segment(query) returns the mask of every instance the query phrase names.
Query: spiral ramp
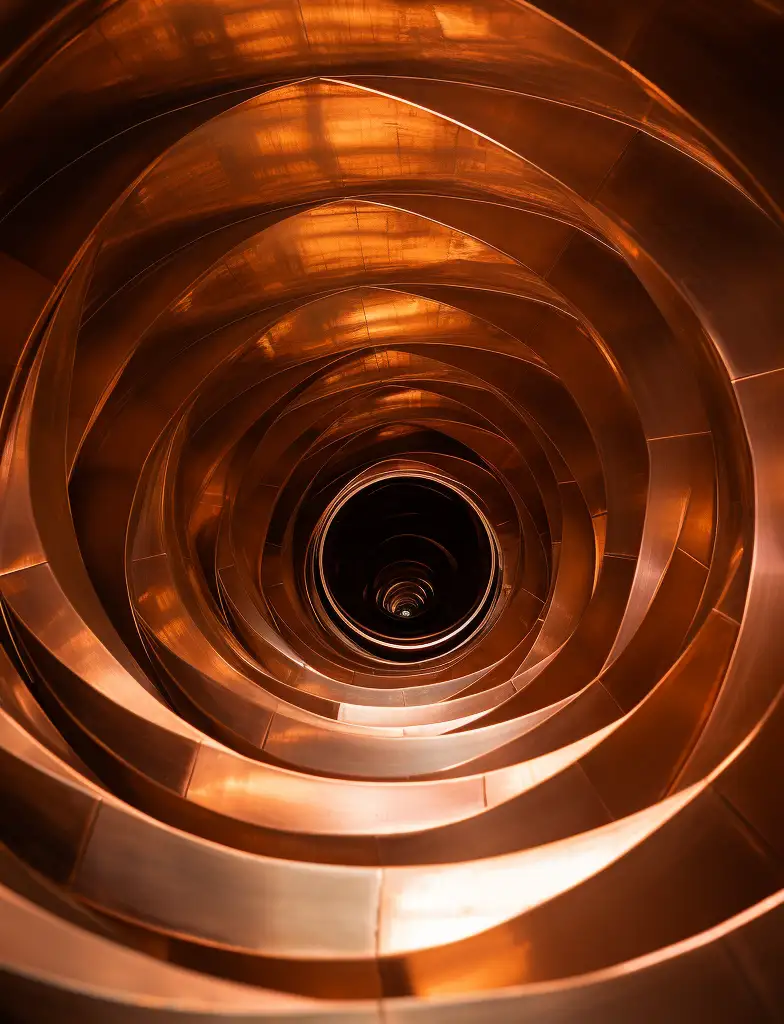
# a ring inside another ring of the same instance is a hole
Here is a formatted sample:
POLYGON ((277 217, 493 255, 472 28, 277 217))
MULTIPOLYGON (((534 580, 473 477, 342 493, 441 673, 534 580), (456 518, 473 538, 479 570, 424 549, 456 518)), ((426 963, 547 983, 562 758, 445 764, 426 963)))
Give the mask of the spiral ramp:
POLYGON ((0 1019, 16 1022, 291 1022, 377 1024, 763 1022, 784 1020, 784 704, 784 237, 782 233, 784 10, 778 0, 96 0, 8 0, 0 6, 0 272, 2 387, 0 511, 0 1019))

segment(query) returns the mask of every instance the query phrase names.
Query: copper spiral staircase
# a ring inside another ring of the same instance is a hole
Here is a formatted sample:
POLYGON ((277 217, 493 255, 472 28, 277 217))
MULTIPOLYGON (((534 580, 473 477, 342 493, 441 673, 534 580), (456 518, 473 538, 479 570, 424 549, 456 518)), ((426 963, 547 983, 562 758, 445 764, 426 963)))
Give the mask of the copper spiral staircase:
POLYGON ((0 1019, 15 1022, 309 1022, 313 1024, 680 1024, 784 1021, 784 218, 784 5, 776 0, 7 0, 0 4, 0 287, 2 374, 0 556, 0 1019))

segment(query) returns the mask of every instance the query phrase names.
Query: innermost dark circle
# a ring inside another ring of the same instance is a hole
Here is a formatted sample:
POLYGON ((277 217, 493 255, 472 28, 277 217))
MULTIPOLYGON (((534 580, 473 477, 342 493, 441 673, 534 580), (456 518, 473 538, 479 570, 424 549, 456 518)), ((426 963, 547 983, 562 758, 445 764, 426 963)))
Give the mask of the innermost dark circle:
POLYGON ((481 624, 494 599, 498 565, 494 536, 488 524, 467 498, 453 488, 422 476, 384 478, 353 493, 332 513, 323 536, 315 575, 323 604, 334 625, 361 647, 388 660, 411 661, 442 654, 463 642, 481 624))

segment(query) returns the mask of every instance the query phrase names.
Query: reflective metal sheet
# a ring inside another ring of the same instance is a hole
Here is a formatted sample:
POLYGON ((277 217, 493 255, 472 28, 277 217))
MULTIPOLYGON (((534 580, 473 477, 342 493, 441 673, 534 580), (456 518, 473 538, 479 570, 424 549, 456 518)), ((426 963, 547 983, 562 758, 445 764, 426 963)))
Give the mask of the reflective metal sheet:
POLYGON ((721 11, 703 3, 456 2, 185 0, 47 3, 32 12, 12 3, 0 16, 0 298, 4 313, 0 479, 0 792, 0 915, 12 937, 0 950, 0 1012, 21 1020, 445 1020, 777 1020, 780 1015, 781 694, 779 685, 781 217, 777 125, 781 10, 747 0, 721 11), (407 663, 364 650, 323 619, 308 556, 311 535, 335 496, 361 482, 409 475, 452 485, 481 511, 497 539, 499 594, 481 629, 462 646, 407 663))

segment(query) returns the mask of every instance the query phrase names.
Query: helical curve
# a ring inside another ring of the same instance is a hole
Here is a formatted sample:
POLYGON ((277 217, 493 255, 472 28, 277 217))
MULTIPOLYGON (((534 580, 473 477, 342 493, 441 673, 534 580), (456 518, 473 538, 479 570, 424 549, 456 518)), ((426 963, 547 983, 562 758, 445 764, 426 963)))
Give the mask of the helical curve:
POLYGON ((11 1021, 392 1024, 747 1022, 784 1020, 784 703, 784 468, 783 8, 779 0, 161 0, 11 0, 0 9, 0 298, 3 315, 0 517, 0 1018, 11 1021))

